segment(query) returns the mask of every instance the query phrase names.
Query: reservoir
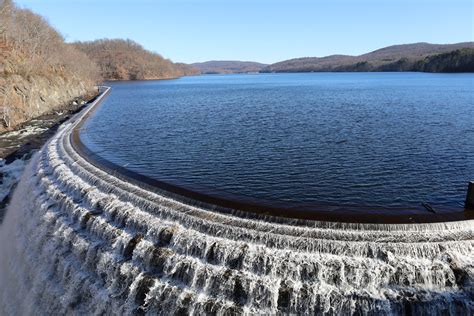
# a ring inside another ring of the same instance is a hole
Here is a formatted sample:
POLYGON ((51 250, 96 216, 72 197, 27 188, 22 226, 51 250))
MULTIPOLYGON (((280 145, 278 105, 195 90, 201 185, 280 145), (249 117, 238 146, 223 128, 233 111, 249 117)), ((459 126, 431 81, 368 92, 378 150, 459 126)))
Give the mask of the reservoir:
POLYGON ((305 73, 301 74, 260 74, 210 75, 180 78, 175 80, 107 83, 112 87, 111 94, 86 122, 80 133, 81 140, 88 149, 107 161, 147 177, 210 196, 272 207, 283 207, 292 209, 358 212, 365 211, 426 212, 423 202, 438 212, 463 211, 468 181, 474 180, 474 74, 378 73, 305 73))

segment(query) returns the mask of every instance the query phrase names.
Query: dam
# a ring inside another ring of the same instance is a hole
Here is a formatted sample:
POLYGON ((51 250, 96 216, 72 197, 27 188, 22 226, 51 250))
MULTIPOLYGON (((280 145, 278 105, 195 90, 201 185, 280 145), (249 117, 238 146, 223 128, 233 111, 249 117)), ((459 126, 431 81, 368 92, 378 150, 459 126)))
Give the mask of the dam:
POLYGON ((134 181, 86 156, 77 145, 74 133, 110 90, 106 90, 98 100, 69 122, 31 159, 14 194, 0 231, 1 246, 0 273, 0 314, 210 314, 221 315, 250 314, 389 315, 394 314, 417 315, 469 315, 474 313, 474 222, 471 217, 414 223, 374 223, 326 221, 275 216, 271 214, 246 212, 194 202, 190 199, 134 181))

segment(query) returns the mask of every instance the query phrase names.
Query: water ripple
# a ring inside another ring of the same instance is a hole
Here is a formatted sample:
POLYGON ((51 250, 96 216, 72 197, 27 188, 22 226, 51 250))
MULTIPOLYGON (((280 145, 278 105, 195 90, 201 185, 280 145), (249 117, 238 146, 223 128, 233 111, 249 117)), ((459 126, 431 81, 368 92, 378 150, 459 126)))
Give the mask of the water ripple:
POLYGON ((471 136, 474 124, 473 75, 419 74, 379 74, 288 74, 209 76, 191 77, 168 81, 115 83, 110 97, 87 124, 81 136, 86 145, 113 162, 148 176, 205 192, 221 192, 296 205, 303 204, 332 204, 345 206, 396 207, 422 208, 421 203, 428 202, 436 208, 459 208, 465 197, 467 182, 474 179, 474 143, 471 136))

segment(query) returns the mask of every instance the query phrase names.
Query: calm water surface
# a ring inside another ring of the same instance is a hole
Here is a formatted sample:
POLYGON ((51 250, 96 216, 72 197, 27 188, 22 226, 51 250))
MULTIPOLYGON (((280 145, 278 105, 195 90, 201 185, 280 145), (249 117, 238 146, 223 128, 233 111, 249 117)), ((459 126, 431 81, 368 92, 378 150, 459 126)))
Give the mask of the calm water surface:
POLYGON ((426 201, 439 210, 459 209, 463 206, 468 180, 474 180, 474 74, 372 73, 314 73, 305 74, 214 75, 182 78, 178 80, 110 83, 113 92, 82 129, 81 137, 86 146, 110 161, 147 176, 213 195, 253 199, 290 206, 323 205, 327 207, 417 209, 426 201))

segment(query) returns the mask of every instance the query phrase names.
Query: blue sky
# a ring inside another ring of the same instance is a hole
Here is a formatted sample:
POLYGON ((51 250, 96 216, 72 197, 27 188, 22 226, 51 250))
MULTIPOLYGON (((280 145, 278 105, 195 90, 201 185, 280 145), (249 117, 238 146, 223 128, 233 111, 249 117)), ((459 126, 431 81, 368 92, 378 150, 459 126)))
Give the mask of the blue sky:
POLYGON ((270 63, 296 57, 313 56, 323 56, 333 54, 362 54, 388 45, 415 42, 450 43, 474 40, 474 0, 307 0, 154 0, 24 0, 15 2, 20 6, 29 8, 42 15, 70 41, 103 38, 131 38, 147 48, 175 61, 192 62, 211 60, 249 60, 270 63))

